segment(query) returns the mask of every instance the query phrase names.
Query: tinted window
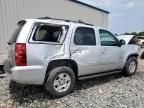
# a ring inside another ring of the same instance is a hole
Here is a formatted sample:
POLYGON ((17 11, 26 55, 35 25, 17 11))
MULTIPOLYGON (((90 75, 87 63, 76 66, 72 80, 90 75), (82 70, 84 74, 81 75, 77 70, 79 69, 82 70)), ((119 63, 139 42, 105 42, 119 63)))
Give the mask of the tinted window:
POLYGON ((74 43, 77 45, 96 45, 95 33, 94 29, 90 28, 82 27, 78 27, 75 32, 74 39, 74 43))
POLYGON ((130 40, 129 44, 136 44, 139 40, 137 36, 135 36, 130 40))
POLYGON ((43 25, 45 26, 41 26, 37 27, 36 31, 33 38, 34 41, 38 41, 53 42, 59 42, 62 35, 62 27, 60 26, 51 26, 43 25))
POLYGON ((24 26, 18 26, 18 27, 14 32, 8 43, 15 43, 20 32, 23 27, 24 26))
POLYGON ((118 44, 118 39, 116 39, 116 37, 111 33, 105 30, 99 30, 100 37, 101 45, 102 46, 117 46, 118 44))

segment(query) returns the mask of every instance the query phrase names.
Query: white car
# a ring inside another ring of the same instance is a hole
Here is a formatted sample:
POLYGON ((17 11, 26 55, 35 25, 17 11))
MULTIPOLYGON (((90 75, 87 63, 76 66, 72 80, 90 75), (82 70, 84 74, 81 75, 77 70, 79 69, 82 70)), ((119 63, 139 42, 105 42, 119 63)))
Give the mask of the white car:
POLYGON ((142 47, 143 49, 144 45, 144 36, 139 36, 138 39, 139 39, 139 43, 142 47))
POLYGON ((135 44, 140 45, 138 37, 134 35, 121 35, 117 36, 120 41, 121 39, 125 40, 126 44, 135 44))

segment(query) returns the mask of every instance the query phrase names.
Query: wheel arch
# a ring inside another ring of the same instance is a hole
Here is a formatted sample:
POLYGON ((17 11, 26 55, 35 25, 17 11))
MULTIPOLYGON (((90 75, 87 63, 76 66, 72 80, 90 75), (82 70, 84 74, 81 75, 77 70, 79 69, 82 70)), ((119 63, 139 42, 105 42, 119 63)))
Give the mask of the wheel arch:
MULTIPOLYGON (((131 57, 135 57, 138 58, 139 54, 135 53, 128 55, 124 62, 124 64, 126 64, 127 60, 131 57)), ((124 66, 125 66, 126 65, 124 65, 124 66)))
POLYGON ((45 81, 49 75, 50 70, 52 70, 54 68, 61 66, 66 66, 72 69, 77 79, 78 77, 78 67, 77 63, 73 60, 67 59, 61 59, 57 60, 53 60, 48 63, 48 65, 45 76, 44 83, 45 81))
POLYGON ((127 57, 127 61, 130 57, 134 57, 138 58, 139 54, 131 54, 127 57))
POLYGON ((137 59, 139 55, 137 54, 132 54, 128 56, 125 63, 123 70, 123 72, 124 72, 126 76, 131 76, 135 74, 133 73, 135 73, 137 68, 138 62, 136 59, 137 59), (134 71, 131 73, 128 66, 129 66, 130 62, 129 59, 133 57, 135 57, 136 62, 136 66, 135 71, 134 71), (127 65, 127 63, 128 63, 128 64, 127 65))

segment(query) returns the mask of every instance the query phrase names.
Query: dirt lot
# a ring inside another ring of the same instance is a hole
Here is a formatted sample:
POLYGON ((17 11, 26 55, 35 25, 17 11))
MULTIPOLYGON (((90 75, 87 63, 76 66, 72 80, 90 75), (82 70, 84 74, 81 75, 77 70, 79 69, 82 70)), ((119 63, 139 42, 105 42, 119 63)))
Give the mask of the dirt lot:
POLYGON ((82 108, 86 107, 91 108, 100 107, 107 108, 111 107, 113 108, 117 108, 124 107, 122 108, 133 107, 137 108, 140 107, 144 107, 144 61, 140 60, 138 69, 137 74, 131 77, 125 77, 121 74, 109 76, 83 81, 79 81, 76 86, 74 92, 62 98, 57 99, 53 99, 48 96, 43 90, 44 89, 40 86, 29 86, 17 84, 13 82, 9 83, 9 79, 4 75, 0 75, 0 108, 17 108, 15 107, 23 108, 32 107, 30 108, 35 108, 39 107, 44 108, 62 108, 67 107, 65 108, 73 107, 77 107, 82 108))

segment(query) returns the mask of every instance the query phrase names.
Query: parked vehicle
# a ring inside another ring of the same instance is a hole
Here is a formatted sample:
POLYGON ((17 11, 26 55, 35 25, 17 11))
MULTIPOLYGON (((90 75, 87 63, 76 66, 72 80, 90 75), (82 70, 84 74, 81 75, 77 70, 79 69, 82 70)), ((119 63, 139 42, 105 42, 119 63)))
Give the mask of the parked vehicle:
POLYGON ((94 26, 80 21, 76 22, 74 21, 55 19, 49 18, 45 18, 33 19, 29 19, 18 22, 18 27, 14 33, 12 37, 8 43, 9 45, 9 57, 5 66, 5 71, 9 74, 10 78, 18 83, 25 84, 29 84, 44 85, 45 89, 49 92, 49 94, 56 97, 60 97, 65 95, 69 93, 73 90, 76 80, 81 80, 91 78, 98 77, 111 74, 123 72, 125 75, 130 76, 134 75, 137 69, 137 65, 138 63, 137 59, 138 55, 138 46, 134 45, 126 45, 124 40, 119 41, 116 36, 107 30, 100 28, 94 26))
POLYGON ((139 43, 143 49, 144 47, 144 36, 138 36, 139 42, 139 43))
POLYGON ((141 46, 142 45, 140 41, 138 36, 132 35, 119 35, 117 36, 120 41, 121 39, 125 40, 126 44, 133 44, 141 46))

